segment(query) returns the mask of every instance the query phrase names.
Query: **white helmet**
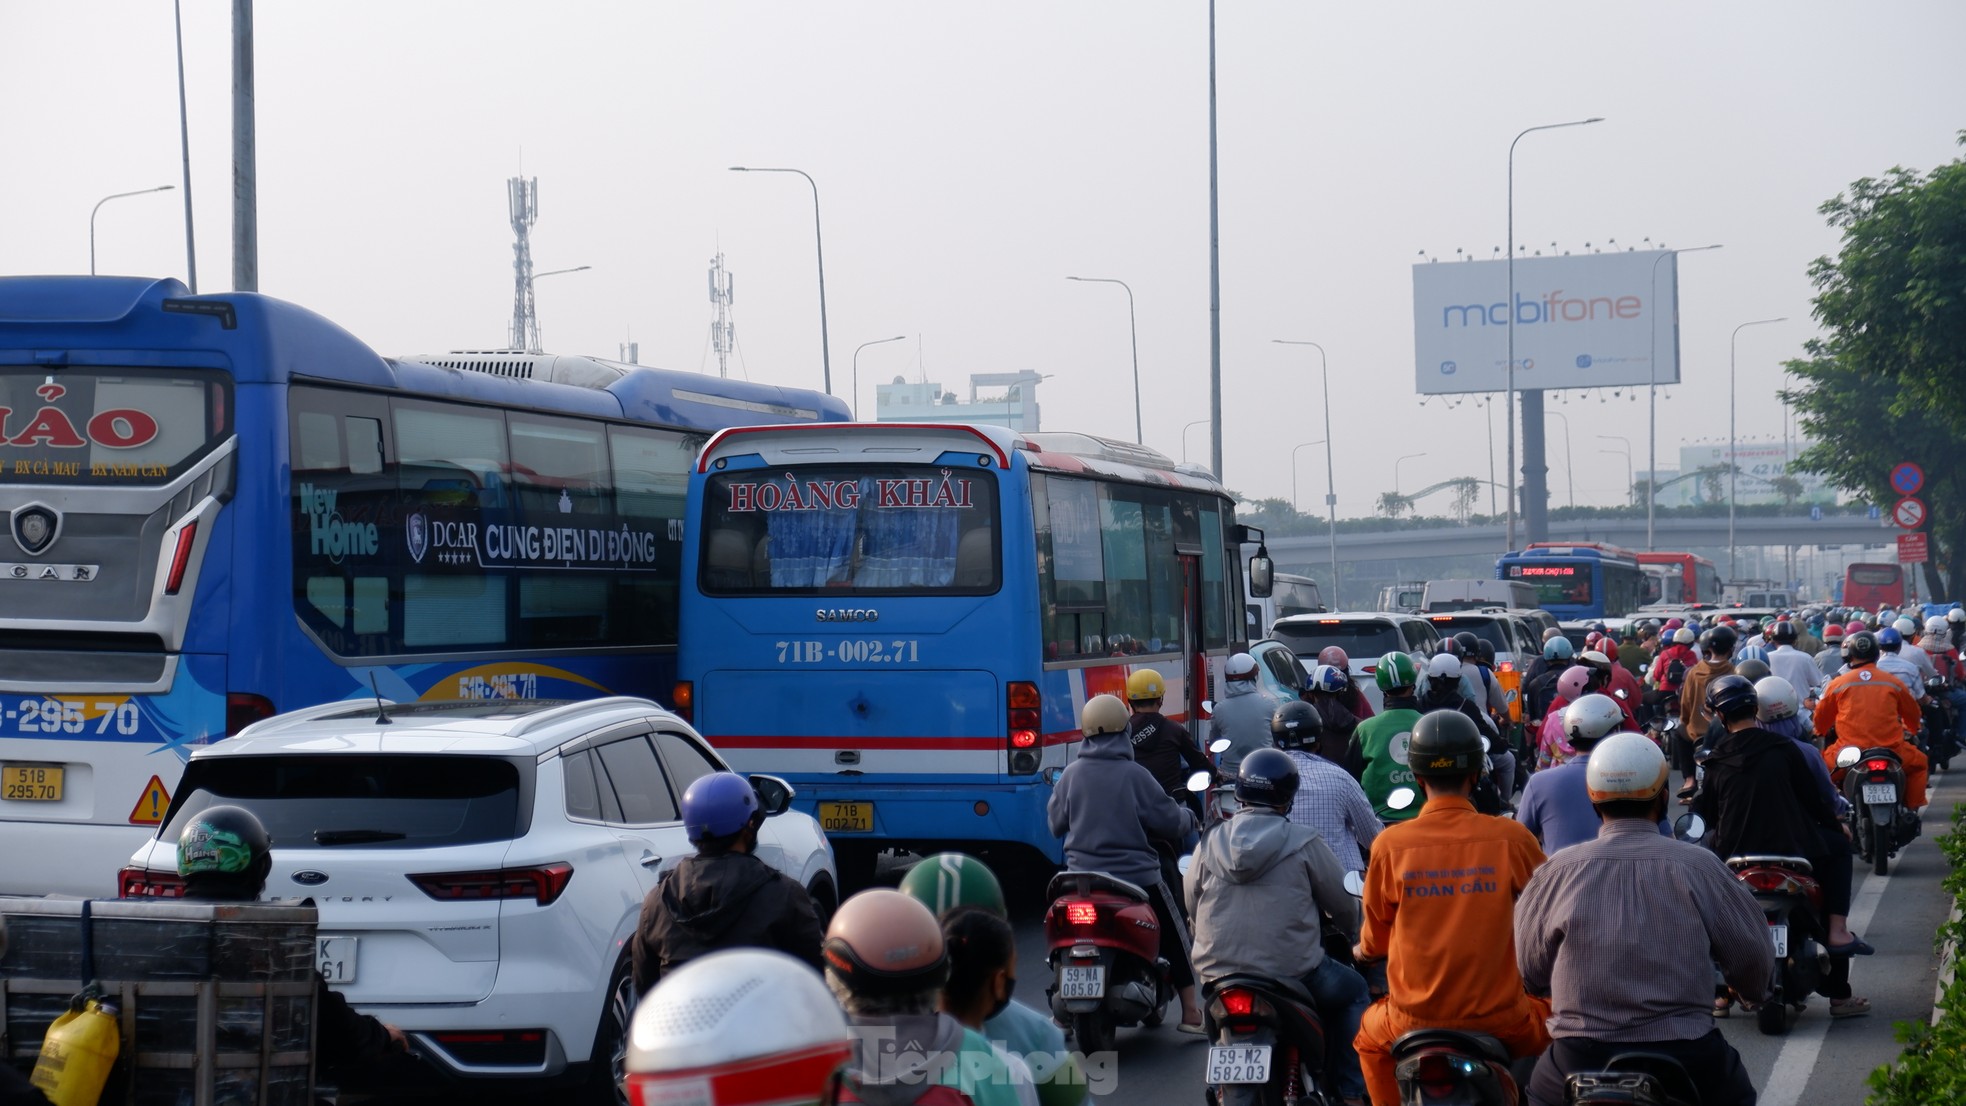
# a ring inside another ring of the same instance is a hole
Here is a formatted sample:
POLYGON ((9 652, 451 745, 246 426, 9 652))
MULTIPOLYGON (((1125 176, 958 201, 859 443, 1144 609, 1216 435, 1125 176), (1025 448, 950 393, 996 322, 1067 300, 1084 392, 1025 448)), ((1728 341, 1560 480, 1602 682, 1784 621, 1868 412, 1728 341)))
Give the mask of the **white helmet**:
POLYGON ((1667 781, 1669 770, 1665 757, 1653 741, 1641 734, 1624 732, 1603 739, 1590 754, 1586 768, 1587 797, 1594 803, 1613 801, 1650 799, 1661 793, 1667 781))
POLYGON ((1692 646, 1698 637, 1692 629, 1683 626, 1674 632, 1673 638, 1674 644, 1692 646))
POLYGON ((1603 694, 1589 694, 1565 707, 1561 721, 1564 736, 1575 746, 1581 743, 1595 743, 1618 729, 1624 718, 1623 710, 1616 701, 1603 694))
POLYGON ((1456 682, 1461 678, 1463 665, 1460 659, 1449 653, 1437 653, 1428 660, 1427 673, 1430 679, 1443 679, 1456 682))
POLYGON ((1942 616, 1935 615, 1928 618, 1924 626, 1924 631, 1929 634, 1945 632, 1948 628, 1946 619, 1942 616))
POLYGON ((1953 624, 1959 624, 1966 623, 1966 611, 1957 606, 1948 610, 1945 616, 1948 623, 1953 624))
POLYGON ((1911 618, 1907 616, 1900 616, 1891 624, 1901 634, 1907 637, 1915 636, 1919 631, 1917 623, 1911 618))
POLYGON ((1230 657, 1226 663, 1225 670, 1226 678, 1230 680, 1249 680, 1255 677, 1257 666, 1255 659, 1247 652, 1238 652, 1230 657))
POLYGON ((1105 734, 1125 732, 1129 727, 1131 712, 1115 695, 1102 694, 1090 698, 1081 712, 1081 729, 1084 737, 1089 738, 1105 734))
POLYGON ((1784 678, 1770 675, 1754 683, 1754 689, 1758 703, 1757 718, 1765 722, 1793 718, 1798 712, 1798 696, 1792 683, 1784 678))
POLYGON ((630 1101, 641 1103, 701 1103, 705 1106, 774 1106, 830 1101, 836 1074, 850 1062, 855 1044, 839 1006, 817 974, 808 965, 775 950, 731 949, 696 958, 663 978, 636 1007, 630 1028, 624 1080, 630 1101))

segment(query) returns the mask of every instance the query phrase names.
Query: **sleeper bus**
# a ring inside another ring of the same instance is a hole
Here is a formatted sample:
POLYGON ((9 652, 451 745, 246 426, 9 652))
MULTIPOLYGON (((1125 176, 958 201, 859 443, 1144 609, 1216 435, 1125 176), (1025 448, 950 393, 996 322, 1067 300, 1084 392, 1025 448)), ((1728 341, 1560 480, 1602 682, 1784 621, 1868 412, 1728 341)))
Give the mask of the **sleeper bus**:
MULTIPOLYGON (((1045 819, 1052 778, 1078 752, 1080 710, 1091 695, 1123 692, 1129 673, 1152 667, 1166 682, 1165 715, 1195 727, 1225 657, 1244 646, 1240 544, 1254 533, 1235 524, 1231 498, 1211 475, 1139 446, 1075 434, 1023 433, 982 425, 864 424, 733 429, 716 435, 702 453, 690 482, 676 704, 693 708, 693 723, 740 770, 769 769, 796 784, 798 806, 816 815, 831 837, 845 884, 865 884, 881 850, 955 848, 993 854, 1002 863, 1063 857, 1045 819)), ((1259 594, 1272 566, 1261 550, 1250 561, 1259 594)))
POLYGON ((1520 551, 1506 553, 1496 561, 1496 578, 1527 583, 1538 589, 1539 606, 1565 622, 1625 616, 1644 602, 1645 580, 1635 555, 1621 548, 1598 543, 1532 543, 1520 551))
POLYGON ((1721 580, 1715 564, 1706 558, 1685 552, 1636 552, 1635 557, 1648 578, 1656 587, 1656 593, 1644 600, 1649 603, 1674 604, 1719 603, 1722 596, 1721 580))
POLYGON ((664 692, 672 683, 686 472, 704 440, 731 424, 847 418, 846 405, 828 396, 578 358, 509 353, 388 361, 327 320, 280 300, 244 293, 192 296, 174 279, 57 276, 0 278, 0 630, 0 822, 16 843, 40 832, 40 845, 0 853, 0 892, 115 895, 117 872, 167 808, 190 750, 277 712, 344 698, 576 697, 664 692))

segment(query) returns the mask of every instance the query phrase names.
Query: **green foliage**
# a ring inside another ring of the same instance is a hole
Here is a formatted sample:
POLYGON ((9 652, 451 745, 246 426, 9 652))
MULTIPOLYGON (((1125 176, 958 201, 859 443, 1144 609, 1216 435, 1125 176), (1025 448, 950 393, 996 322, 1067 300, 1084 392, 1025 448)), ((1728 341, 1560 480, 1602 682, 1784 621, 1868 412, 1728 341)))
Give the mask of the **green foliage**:
MULTIPOLYGON (((1867 1106, 1925 1106, 1929 1104, 1966 1102, 1966 972, 1955 967, 1955 976, 1935 1005, 1936 1023, 1901 1021, 1895 1025, 1897 1037, 1906 1047, 1896 1063, 1876 1069, 1867 1080, 1873 1092, 1866 1100, 1867 1106)), ((1951 869, 1941 884, 1959 906, 1966 907, 1966 829, 1959 824, 1966 819, 1966 803, 1954 808, 1954 831, 1935 839, 1951 869)), ((1942 954, 1949 948, 1956 953, 1966 947, 1966 923, 1955 920, 1940 925, 1934 943, 1942 954)))

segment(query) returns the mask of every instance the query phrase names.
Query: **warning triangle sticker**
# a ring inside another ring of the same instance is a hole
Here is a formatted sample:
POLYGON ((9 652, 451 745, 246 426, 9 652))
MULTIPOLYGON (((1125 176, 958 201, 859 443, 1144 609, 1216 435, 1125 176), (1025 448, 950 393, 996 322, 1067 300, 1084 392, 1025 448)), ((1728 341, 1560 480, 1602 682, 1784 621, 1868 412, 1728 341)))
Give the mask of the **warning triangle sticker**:
POLYGON ((131 825, 159 825, 163 820, 163 816, 170 803, 170 797, 160 777, 153 775, 133 809, 128 819, 131 825))

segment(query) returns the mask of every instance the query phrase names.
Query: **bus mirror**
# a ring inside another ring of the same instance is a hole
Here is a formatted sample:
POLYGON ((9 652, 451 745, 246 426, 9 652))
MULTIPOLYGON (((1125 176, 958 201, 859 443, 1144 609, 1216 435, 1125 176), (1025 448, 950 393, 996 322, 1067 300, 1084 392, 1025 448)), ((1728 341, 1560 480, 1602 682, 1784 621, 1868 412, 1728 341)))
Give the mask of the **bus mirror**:
POLYGON ((1267 552, 1266 546, 1259 545, 1257 553, 1250 558, 1248 565, 1248 581, 1250 595, 1256 598, 1266 598, 1272 594, 1274 582, 1274 564, 1267 552))

